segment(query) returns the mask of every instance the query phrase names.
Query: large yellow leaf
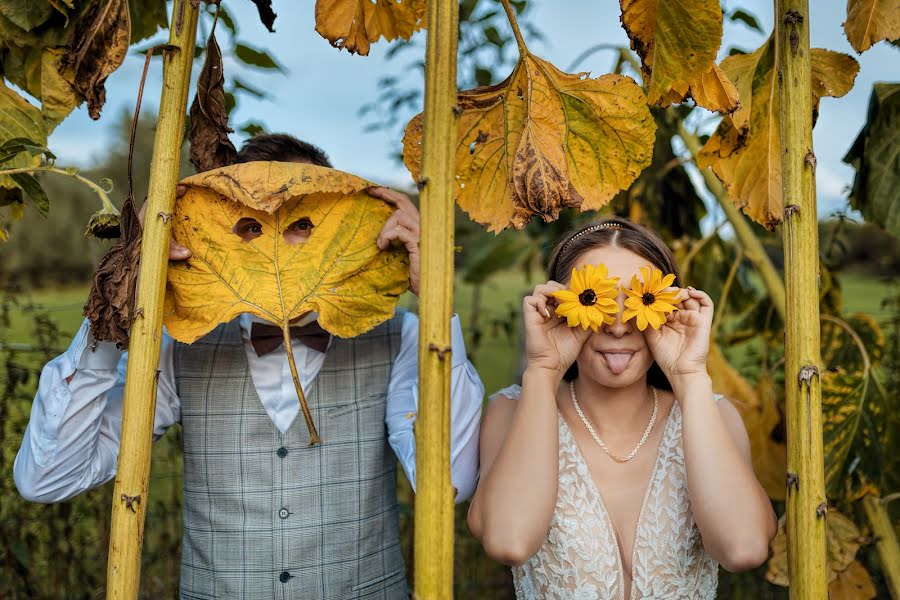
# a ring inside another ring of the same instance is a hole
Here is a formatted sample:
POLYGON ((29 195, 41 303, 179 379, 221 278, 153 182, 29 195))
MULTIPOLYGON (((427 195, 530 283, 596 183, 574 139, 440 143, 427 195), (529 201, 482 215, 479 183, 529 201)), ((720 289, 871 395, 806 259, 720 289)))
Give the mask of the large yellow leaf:
POLYGON ((631 41, 631 46, 641 58, 644 82, 648 89, 648 102, 665 106, 692 98, 700 105, 710 110, 730 113, 738 107, 738 91, 715 63, 716 55, 722 38, 722 12, 719 0, 668 1, 656 0, 620 0, 622 23, 631 41))
MULTIPOLYGON (((851 520, 835 509, 829 509, 826 516, 825 529, 826 555, 826 576, 829 583, 835 581, 839 574, 848 568, 853 562, 861 543, 861 535, 859 529, 851 520)), ((779 521, 778 531, 770 546, 771 555, 768 564, 766 579, 776 585, 789 586, 787 551, 787 538, 785 526, 786 520, 784 516, 779 521)))
POLYGON ((844 26, 845 33, 852 47, 858 52, 862 53, 876 43, 883 40, 897 40, 900 36, 900 8, 895 0, 847 0, 847 16, 844 26))
POLYGON ((183 183, 190 185, 188 193, 177 202, 173 222, 173 237, 193 251, 190 260, 170 265, 165 306, 165 325, 175 340, 190 343, 244 311, 285 327, 288 321, 312 310, 318 313, 321 326, 339 337, 357 336, 392 316, 398 297, 408 287, 408 262, 405 250, 380 251, 374 242, 391 212, 389 205, 364 193, 370 183, 351 174, 307 164, 256 162, 225 167, 186 178, 183 183), (289 246, 282 235, 289 226, 306 218, 313 226, 307 241, 289 246), (238 233, 249 231, 245 219, 254 219, 262 228, 260 236, 245 242, 238 233))
MULTIPOLYGON (((456 157, 456 202, 474 219, 496 233, 508 227, 523 228, 535 214, 549 222, 557 218, 560 209, 571 206, 593 211, 605 205, 619 191, 627 188, 651 161, 656 127, 641 89, 630 77, 611 74, 591 79, 587 73, 565 74, 543 60, 526 52, 506 81, 498 85, 464 91, 458 95, 459 117, 456 157)), ((422 118, 419 114, 408 124, 403 142, 403 160, 415 179, 419 179, 421 164, 422 118)))
MULTIPOLYGON (((697 157, 698 164, 702 169, 709 165, 722 182, 736 205, 757 222, 769 228, 774 227, 782 218, 782 191, 778 92, 776 82, 776 57, 774 40, 771 38, 753 53, 728 57, 721 63, 721 68, 736 85, 741 101, 740 107, 730 116, 724 116, 717 129, 704 146, 697 157)), ((819 100, 824 96, 841 97, 851 89, 858 69, 858 63, 847 55, 820 49, 811 49, 813 119, 818 109, 819 100)))
POLYGON ((707 364, 715 392, 723 395, 735 405, 742 417, 749 436, 754 471, 760 483, 772 500, 784 500, 786 489, 786 446, 775 434, 782 420, 777 403, 777 389, 770 375, 764 372, 754 389, 725 358, 718 344, 713 343, 710 347, 707 364))
POLYGON ((398 38, 408 39, 416 31, 424 26, 426 0, 317 0, 315 9, 316 31, 330 42, 334 47, 347 49, 351 53, 367 55, 371 44, 383 36, 388 42, 398 38))

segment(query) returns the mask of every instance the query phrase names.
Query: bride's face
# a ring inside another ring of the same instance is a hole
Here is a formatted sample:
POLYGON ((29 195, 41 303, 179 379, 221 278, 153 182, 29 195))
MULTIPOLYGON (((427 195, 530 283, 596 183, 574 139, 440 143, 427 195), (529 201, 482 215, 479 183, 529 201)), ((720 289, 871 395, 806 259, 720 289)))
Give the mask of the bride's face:
POLYGON ((575 267, 603 264, 608 268, 608 277, 619 277, 619 311, 613 324, 601 326, 598 333, 591 334, 577 358, 579 376, 585 376, 604 386, 616 388, 628 386, 644 378, 653 362, 653 358, 643 334, 637 327, 633 318, 623 324, 621 319, 625 296, 622 286, 629 286, 634 275, 639 273, 639 269, 650 264, 648 260, 629 250, 617 247, 607 246, 586 251, 576 260, 575 267))

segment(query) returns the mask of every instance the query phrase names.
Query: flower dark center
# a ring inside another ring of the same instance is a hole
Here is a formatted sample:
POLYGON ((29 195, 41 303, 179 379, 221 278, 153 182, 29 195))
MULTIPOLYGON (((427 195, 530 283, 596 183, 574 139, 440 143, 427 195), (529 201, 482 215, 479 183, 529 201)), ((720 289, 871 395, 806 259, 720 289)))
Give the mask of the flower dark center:
POLYGON ((644 293, 641 299, 643 304, 646 306, 648 306, 652 305, 655 301, 655 296, 651 293, 647 292, 649 293, 644 293))
POLYGON ((591 289, 587 289, 579 294, 579 300, 582 305, 587 306, 591 306, 595 304, 596 300, 596 296, 595 292, 591 289))

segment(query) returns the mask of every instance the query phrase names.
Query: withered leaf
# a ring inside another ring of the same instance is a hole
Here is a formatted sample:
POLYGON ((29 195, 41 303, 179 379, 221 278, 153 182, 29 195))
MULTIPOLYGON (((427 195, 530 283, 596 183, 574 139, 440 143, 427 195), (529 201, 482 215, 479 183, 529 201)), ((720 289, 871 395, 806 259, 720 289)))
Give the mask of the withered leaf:
MULTIPOLYGON (((455 172, 455 199, 471 218, 497 232, 509 227, 523 228, 535 214, 549 222, 556 218, 563 207, 580 207, 581 211, 599 209, 632 183, 651 160, 656 127, 640 87, 629 77, 611 74, 592 79, 586 73, 568 74, 526 51, 511 74, 502 84, 463 91, 458 96, 459 116, 455 172)), ((419 179, 421 166, 422 114, 408 123, 403 142, 403 160, 415 179, 419 179)))
POLYGON ((127 0, 111 0, 94 3, 72 32, 68 43, 65 61, 74 67, 73 84, 78 92, 87 100, 89 113, 92 119, 98 119, 105 100, 105 82, 108 76, 120 66, 124 60, 130 43, 131 25, 127 0))
POLYGON ((416 31, 424 26, 426 0, 317 0, 315 9, 316 23, 316 31, 338 49, 346 49, 352 54, 368 55, 371 44, 383 37, 389 42, 397 38, 408 39, 416 31))
POLYGON ((128 347, 129 333, 135 314, 135 295, 139 267, 142 232, 135 208, 133 194, 129 194, 121 210, 120 221, 121 236, 100 262, 94 274, 91 290, 84 308, 84 313, 90 322, 93 336, 95 340, 114 342, 120 350, 128 347))
POLYGON ((699 0, 692 2, 688 10, 677 4, 658 0, 620 0, 622 23, 631 41, 631 46, 641 58, 644 82, 648 89, 648 103, 664 106, 691 98, 699 105, 713 111, 732 112, 738 107, 737 89, 714 62, 722 38, 722 12, 719 0, 699 0))
MULTIPOLYGON (((740 107, 731 115, 726 115, 697 156, 697 163, 702 168, 709 166, 723 183, 731 199, 753 220, 771 229, 783 218, 782 195, 780 133, 780 113, 775 73, 777 59, 774 40, 770 37, 760 48, 750 54, 730 56, 722 62, 721 67, 738 89, 741 102, 740 107)), ((859 67, 855 60, 846 55, 821 49, 811 49, 812 100, 813 114, 817 111, 820 98, 824 96, 841 97, 850 90, 859 67)))
POLYGON ((883 40, 897 40, 900 36, 900 8, 895 0, 847 0, 847 16, 844 26, 844 30, 850 44, 857 52, 861 53, 867 50, 873 45, 883 40))
POLYGON ((834 580, 828 584, 828 600, 869 600, 877 597, 877 591, 869 573, 859 561, 854 560, 846 569, 840 572, 834 580))
POLYGON ((277 16, 272 7, 272 0, 251 0, 256 6, 261 20, 264 25, 270 32, 274 32, 274 22, 277 16))
POLYGON ((189 132, 190 150, 190 160, 198 171, 205 171, 231 164, 238 153, 227 135, 233 131, 228 125, 228 113, 224 88, 224 78, 221 52, 215 37, 215 22, 207 41, 205 62, 198 78, 196 95, 190 109, 190 128, 189 132))

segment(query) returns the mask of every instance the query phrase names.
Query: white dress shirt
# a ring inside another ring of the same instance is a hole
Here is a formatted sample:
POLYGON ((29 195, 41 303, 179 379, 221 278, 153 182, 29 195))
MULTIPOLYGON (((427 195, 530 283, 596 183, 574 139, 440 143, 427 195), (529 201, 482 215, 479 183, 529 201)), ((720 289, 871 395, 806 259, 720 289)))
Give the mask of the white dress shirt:
MULTIPOLYGON (((42 371, 29 422, 13 467, 16 486, 24 498, 37 502, 58 502, 103 483, 115 477, 119 447, 127 354, 110 343, 92 341, 88 321, 84 322, 67 351, 49 362, 42 371)), ((459 318, 454 316, 451 322, 452 348, 451 395, 451 477, 459 502, 473 495, 478 475, 478 438, 484 387, 471 363, 467 359, 459 318)), ((400 348, 393 365, 388 385, 385 420, 390 444, 415 489, 416 475, 414 424, 418 407, 418 318, 408 311, 403 317, 400 348)), ((251 324, 256 318, 244 313, 239 319, 251 375, 259 399, 276 427, 284 433, 301 412, 284 347, 258 358, 249 340, 251 324)), ((153 435, 160 437, 180 419, 180 400, 176 392, 173 357, 174 341, 164 329, 162 338, 153 435)), ((307 392, 324 362, 325 354, 312 349, 297 340, 291 341, 302 388, 307 392)))

